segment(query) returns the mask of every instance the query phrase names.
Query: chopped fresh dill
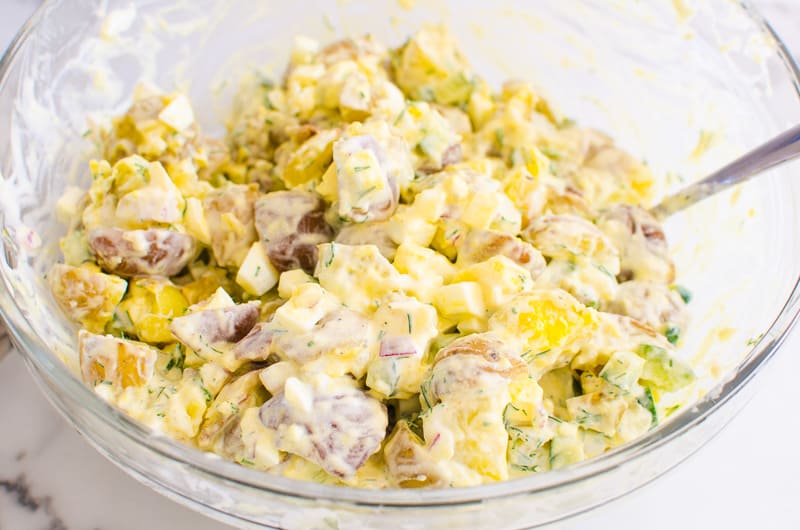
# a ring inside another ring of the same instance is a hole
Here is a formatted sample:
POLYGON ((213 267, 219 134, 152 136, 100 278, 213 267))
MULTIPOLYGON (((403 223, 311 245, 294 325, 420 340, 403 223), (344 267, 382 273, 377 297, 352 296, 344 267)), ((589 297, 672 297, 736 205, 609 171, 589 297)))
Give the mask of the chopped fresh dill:
POLYGON ((691 301, 693 294, 685 287, 677 284, 670 287, 670 288, 678 293, 686 304, 687 304, 691 301))
POLYGON ((377 186, 371 186, 371 187, 365 190, 360 193, 358 198, 359 200, 363 198, 369 194, 377 189, 377 186))
POLYGON ((207 388, 200 382, 200 387, 205 397, 207 403, 209 403, 214 400, 211 394, 207 388))
POLYGON ((330 255, 326 261, 325 264, 326 267, 329 267, 332 263, 334 259, 335 255, 335 243, 332 242, 330 246, 330 255))
POLYGON ((495 132, 495 138, 496 142, 500 148, 502 148, 504 144, 504 131, 501 129, 496 129, 495 132))
POLYGON ((665 335, 668 341, 672 344, 676 344, 680 337, 681 332, 680 328, 674 327, 670 327, 665 331, 665 335))

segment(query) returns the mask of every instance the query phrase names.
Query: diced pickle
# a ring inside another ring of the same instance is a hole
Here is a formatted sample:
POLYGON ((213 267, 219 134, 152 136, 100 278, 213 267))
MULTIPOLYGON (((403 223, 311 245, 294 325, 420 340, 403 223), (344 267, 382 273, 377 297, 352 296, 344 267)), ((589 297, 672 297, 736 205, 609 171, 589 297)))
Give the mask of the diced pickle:
POLYGON ((178 287, 165 280, 143 278, 131 281, 127 295, 120 305, 118 310, 125 314, 131 321, 139 339, 147 342, 160 343, 170 342, 174 339, 169 327, 170 323, 174 317, 182 316, 187 310, 189 303, 178 287))
POLYGON ((646 360, 641 377, 642 381, 655 387, 670 392, 683 388, 694 381, 695 377, 693 370, 690 366, 670 353, 664 348, 643 343, 638 353, 646 360))

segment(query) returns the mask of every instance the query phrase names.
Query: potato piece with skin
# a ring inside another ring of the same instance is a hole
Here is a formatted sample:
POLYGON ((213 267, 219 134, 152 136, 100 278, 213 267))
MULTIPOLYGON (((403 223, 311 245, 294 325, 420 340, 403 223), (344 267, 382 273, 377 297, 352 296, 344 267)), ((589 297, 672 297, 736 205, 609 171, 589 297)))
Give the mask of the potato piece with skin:
POLYGON ((239 184, 231 184, 225 187, 220 188, 210 193, 204 198, 203 205, 211 239, 211 246, 215 259, 220 266, 227 267, 239 267, 244 259, 251 245, 257 238, 256 230, 254 224, 254 204, 259 195, 258 184, 243 185, 239 184))
POLYGON ((391 189, 397 189, 401 192, 405 191, 409 185, 415 178, 415 173, 411 155, 406 140, 389 126, 388 122, 380 119, 371 119, 363 123, 356 122, 349 125, 343 139, 364 136, 372 137, 381 149, 383 154, 381 165, 389 180, 391 189))
POLYGON ((430 378, 426 385, 430 392, 427 397, 435 401, 448 399, 448 396, 455 395, 464 390, 497 385, 505 386, 511 380, 526 373, 526 365, 513 348, 497 334, 487 332, 465 336, 455 340, 437 352, 430 378))
POLYGON ((268 257, 277 270, 281 272, 299 268, 311 273, 316 265, 318 252, 316 245, 330 241, 333 237, 333 228, 324 220, 325 204, 317 194, 295 190, 271 192, 258 200, 255 206, 255 225, 262 242, 265 245, 268 257))
POLYGON ((371 356, 371 338, 373 334, 370 322, 354 311, 342 307, 323 316, 312 329, 304 333, 275 333, 272 338, 271 351, 284 360, 292 361, 302 366, 305 371, 320 371, 332 376, 340 376, 348 373, 359 379, 365 372, 371 356))
POLYGON ((674 280, 674 265, 669 255, 665 234, 657 220, 642 207, 620 204, 611 207, 602 213, 597 221, 597 225, 619 250, 621 265, 618 279, 622 282, 633 280, 668 284, 674 280))
POLYGON ((269 397, 259 378, 259 369, 240 376, 227 384, 221 389, 207 409, 197 437, 197 444, 200 449, 225 454, 235 453, 236 449, 227 446, 226 440, 228 432, 237 427, 243 412, 248 408, 261 406, 269 397))
POLYGON ((666 335, 671 342, 677 342, 681 332, 687 328, 689 318, 686 305, 679 293, 663 284, 638 281, 633 280, 620 284, 616 297, 604 306, 607 311, 631 317, 666 335))
POLYGON ((571 215, 546 215, 533 220, 529 226, 524 230, 522 235, 525 240, 529 241, 544 255, 551 258, 572 261, 583 258, 587 259, 596 265, 604 267, 609 274, 616 275, 620 269, 619 253, 613 242, 592 223, 582 218, 571 215))
POLYGON ((243 359, 255 361, 267 361, 271 352, 271 345, 275 331, 274 327, 268 322, 258 322, 253 327, 243 338, 236 343, 233 349, 233 353, 237 359, 243 359))
POLYGON ((395 80, 403 91, 412 99, 435 102, 448 105, 457 105, 466 103, 469 99, 475 84, 474 76, 466 59, 460 52, 454 38, 444 26, 426 25, 415 34, 399 49, 395 51, 392 62, 395 80))
POLYGON ((263 424, 276 432, 275 445, 278 449, 306 458, 321 467, 331 475, 344 479, 352 477, 369 456, 380 450, 381 443, 385 436, 388 419, 385 406, 379 401, 368 396, 356 387, 350 378, 331 378, 323 374, 317 374, 305 381, 290 377, 287 381, 283 391, 266 402, 260 409, 260 417, 263 424))
POLYGON ((53 293, 55 300, 71 320, 78 322, 91 332, 102 332, 107 324, 112 318, 116 307, 123 297, 127 288, 127 282, 119 277, 102 273, 96 267, 89 265, 74 267, 68 265, 58 264, 52 267, 48 274, 48 282, 53 293))
POLYGON ((259 301, 234 306, 197 311, 181 317, 174 318, 170 326, 170 330, 177 339, 203 357, 221 362, 226 369, 235 370, 242 364, 243 360, 227 359, 227 351, 231 349, 233 344, 245 337, 256 323, 259 316, 259 301))
POLYGON ((152 379, 158 355, 157 350, 143 343, 117 338, 110 335, 97 335, 84 330, 80 330, 78 336, 81 373, 84 381, 93 386, 100 384, 110 384, 113 389, 120 391, 130 387, 143 387, 152 379))
POLYGON ((157 228, 142 230, 123 230, 115 228, 98 228, 91 231, 88 235, 89 248, 103 269, 107 271, 124 277, 137 276, 160 276, 169 277, 178 274, 195 255, 195 241, 192 236, 175 231, 157 228))
POLYGON ((445 472, 431 456, 423 440, 413 433, 405 420, 401 420, 396 425, 394 430, 387 440, 384 449, 384 458, 390 479, 395 487, 409 488, 416 487, 445 487, 448 483, 445 472))
POLYGON ((391 216, 397 206, 399 198, 399 189, 397 179, 390 171, 387 155, 376 139, 371 135, 347 136, 334 143, 333 158, 336 168, 338 207, 339 218, 348 222, 360 222, 382 220, 391 216))
POLYGON ((481 262, 498 255, 507 257, 530 272, 532 279, 536 279, 545 269, 546 263, 541 253, 530 244, 512 235, 493 230, 484 229, 470 230, 460 243, 456 264, 458 268, 481 262))
POLYGON ((389 260, 393 260, 397 251, 398 245, 391 237, 389 232, 390 228, 386 221, 376 221, 347 225, 344 226, 335 238, 335 242, 350 245, 360 245, 371 244, 376 246, 384 257, 389 260))
POLYGON ((480 333, 459 338, 440 350, 436 355, 429 379, 422 386, 421 399, 423 406, 423 430, 428 450, 433 458, 452 473, 457 473, 459 482, 467 484, 479 484, 487 480, 501 480, 508 477, 508 465, 506 459, 508 436, 504 423, 503 411, 510 400, 509 385, 512 380, 526 374, 526 366, 509 344, 493 333, 480 333))

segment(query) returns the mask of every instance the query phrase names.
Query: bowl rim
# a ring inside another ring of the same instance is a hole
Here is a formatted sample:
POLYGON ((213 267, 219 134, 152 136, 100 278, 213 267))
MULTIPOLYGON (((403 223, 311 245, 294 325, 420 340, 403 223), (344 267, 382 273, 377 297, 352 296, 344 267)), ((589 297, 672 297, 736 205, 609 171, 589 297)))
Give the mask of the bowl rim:
MULTIPOLYGON (((206 453, 153 431, 114 407, 88 388, 35 333, 22 308, 13 295, 15 290, 6 271, 8 264, 4 262, 11 241, 0 236, 0 318, 4 319, 9 333, 28 365, 50 384, 55 385, 79 402, 90 415, 122 433, 129 439, 153 452, 176 461, 192 471, 238 486, 305 500, 325 501, 370 507, 440 507, 465 506, 499 498, 507 499, 565 487, 591 478, 629 462, 634 461, 689 431, 735 397, 775 354, 800 316, 800 274, 796 277, 794 285, 780 312, 727 380, 721 381, 702 398, 657 428, 629 443, 595 457, 559 470, 477 486, 442 489, 389 489, 373 490, 344 486, 328 485, 274 475, 227 461, 212 453, 206 453)), ((746 1, 735 2, 760 31, 775 42, 777 54, 800 102, 800 68, 777 33, 758 11, 746 1)), ((6 83, 16 56, 55 0, 45 0, 19 30, 0 61, 0 87, 6 83)), ((91 439, 91 432, 87 432, 61 408, 57 407, 71 425, 91 439)), ((4 224, 3 214, 0 210, 0 224, 4 224)), ((690 456, 685 453, 678 462, 690 456)))

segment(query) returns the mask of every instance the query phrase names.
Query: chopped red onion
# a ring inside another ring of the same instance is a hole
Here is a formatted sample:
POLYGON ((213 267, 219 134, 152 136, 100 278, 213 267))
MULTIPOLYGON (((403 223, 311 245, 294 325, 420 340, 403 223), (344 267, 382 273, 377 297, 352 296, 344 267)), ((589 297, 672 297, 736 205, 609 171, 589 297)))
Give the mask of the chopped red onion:
POLYGON ((379 356, 382 357, 403 357, 412 356, 417 353, 415 344, 414 343, 410 336, 395 336, 384 338, 381 342, 379 356))

